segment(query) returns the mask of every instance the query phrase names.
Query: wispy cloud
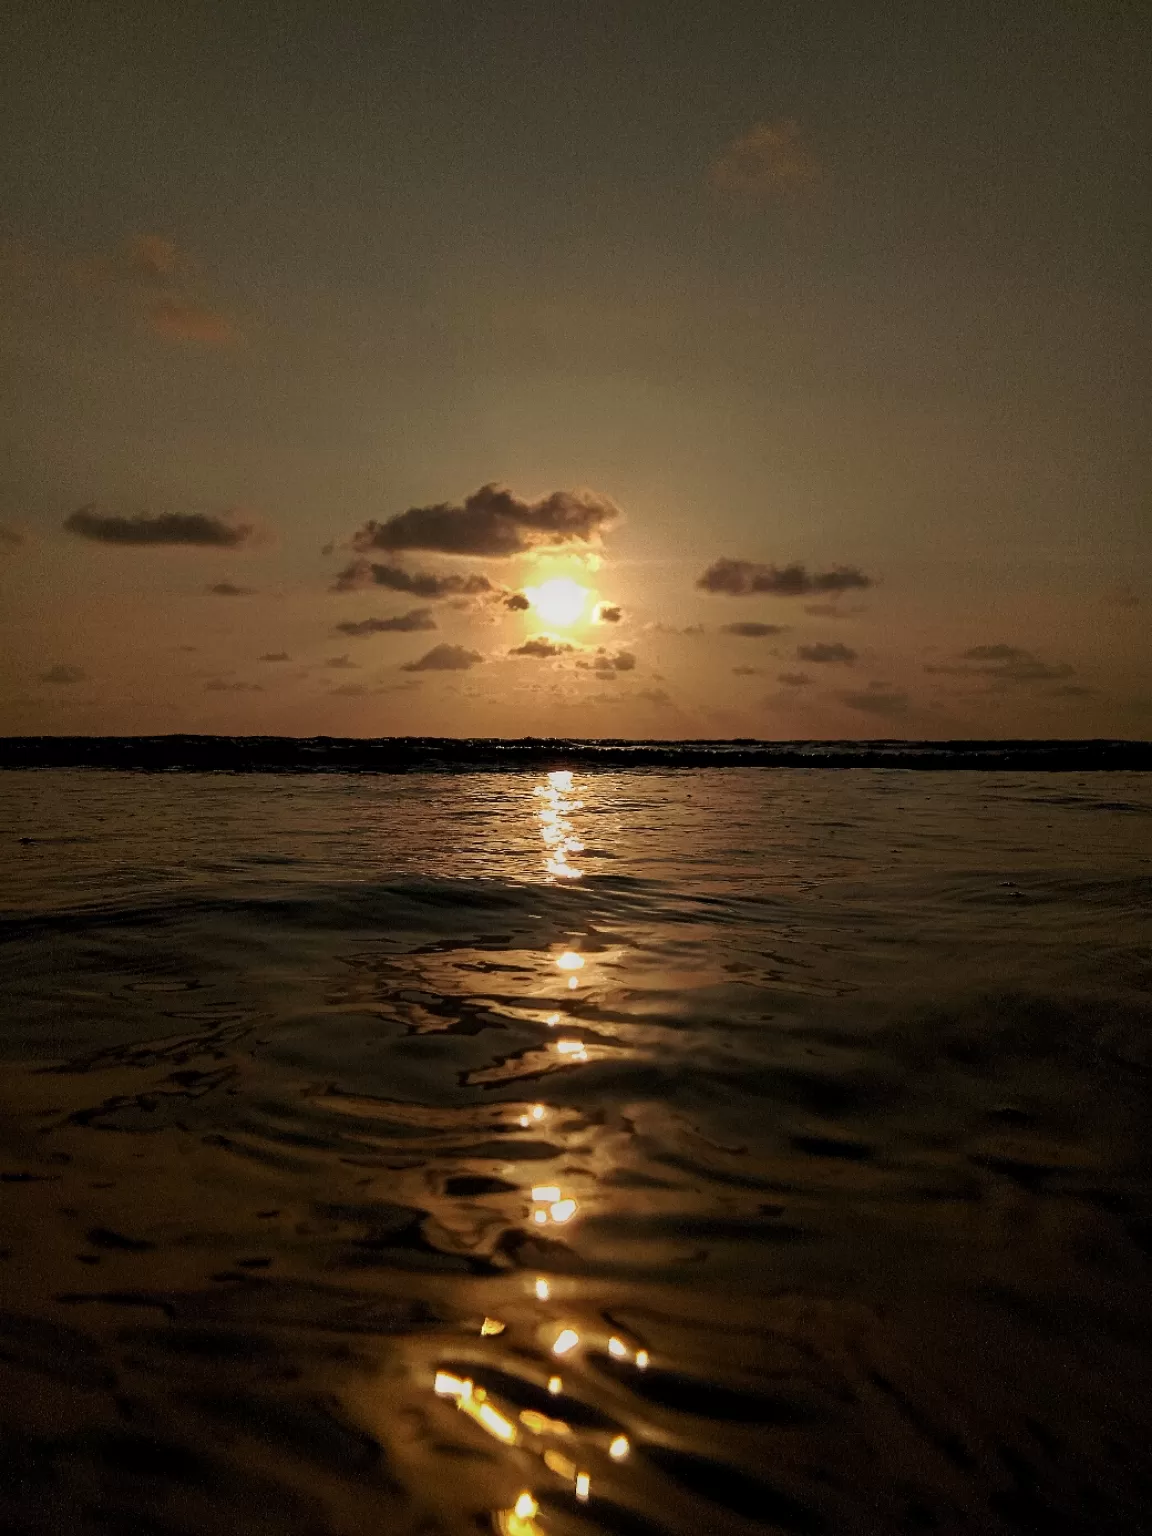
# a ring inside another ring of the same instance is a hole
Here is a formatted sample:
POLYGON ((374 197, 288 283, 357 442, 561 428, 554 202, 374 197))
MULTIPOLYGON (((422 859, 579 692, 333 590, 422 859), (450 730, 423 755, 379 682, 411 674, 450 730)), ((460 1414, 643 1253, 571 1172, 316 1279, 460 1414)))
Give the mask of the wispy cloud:
POLYGON ((257 658, 259 662, 270 663, 288 662, 291 658, 286 651, 263 653, 257 658))
POLYGON ((811 685, 812 679, 804 673, 784 672, 778 674, 778 681, 786 687, 802 687, 811 685))
POLYGON ((756 123, 729 143, 709 167, 708 182, 718 192, 744 201, 757 202, 794 195, 807 189, 820 180, 823 171, 817 157, 804 143, 799 124, 791 118, 756 123))
POLYGON ((927 664, 924 669, 927 673, 986 679, 995 684, 1021 684, 1058 681, 1074 675, 1075 670, 1070 664, 1049 664, 1027 649, 1002 643, 975 645, 962 653, 955 663, 927 664))
POLYGON ((375 585, 428 600, 437 600, 460 596, 476 596, 492 593, 497 590, 486 576, 476 573, 465 575, 456 573, 440 574, 425 572, 411 572, 394 564, 373 563, 361 558, 352 561, 335 579, 332 590, 340 592, 358 590, 375 585))
POLYGON ((236 597, 254 595, 255 589, 239 586, 227 581, 223 581, 209 586, 205 589, 208 594, 226 597, 236 597))
POLYGON ((719 558, 696 581, 697 588, 715 594, 738 596, 762 594, 784 597, 793 597, 823 592, 830 593, 873 586, 873 581, 856 567, 840 566, 821 572, 810 573, 803 564, 793 563, 783 567, 739 559, 719 558))
POLYGON ((413 609, 402 615, 386 618, 370 617, 361 621, 345 621, 335 625, 335 631, 352 637, 363 637, 381 633, 405 633, 434 630, 438 627, 430 608, 413 609))
POLYGON ((362 553, 372 550, 425 550, 459 555, 504 558, 542 547, 553 547, 572 543, 594 545, 619 515, 619 509, 607 498, 591 490, 557 491, 537 501, 527 501, 494 482, 480 488, 460 504, 443 503, 409 509, 382 522, 368 521, 352 538, 353 547, 362 553))
POLYGON ((755 621, 738 621, 720 627, 720 632, 746 638, 761 638, 779 635, 784 632, 784 627, 755 621))
POLYGON ((95 504, 88 504, 70 515, 63 524, 65 530, 97 542, 126 546, 182 545, 209 547, 239 547, 249 542, 255 533, 253 527, 213 515, 169 513, 152 516, 145 514, 130 517, 101 512, 95 504))
POLYGON ((70 685, 86 680, 87 674, 78 666, 67 664, 57 664, 39 674, 39 680, 46 683, 62 685, 70 685))
POLYGON ((157 301, 148 311, 148 321, 153 332, 166 341, 178 343, 189 343, 216 347, 229 345, 238 339, 238 333, 230 320, 217 310, 195 303, 170 299, 157 301))
POLYGON ((240 681, 230 681, 220 678, 214 678, 207 681, 204 686, 206 691, 219 692, 246 692, 263 691, 262 685, 240 681))
POLYGON ((17 547, 23 545, 25 541, 25 536, 17 530, 5 524, 0 524, 0 546, 17 547))
POLYGON ((866 691, 842 692, 837 695, 838 700, 848 707, 858 711, 884 717, 893 718, 907 713, 910 707, 910 700, 905 692, 890 689, 884 684, 871 682, 866 691))

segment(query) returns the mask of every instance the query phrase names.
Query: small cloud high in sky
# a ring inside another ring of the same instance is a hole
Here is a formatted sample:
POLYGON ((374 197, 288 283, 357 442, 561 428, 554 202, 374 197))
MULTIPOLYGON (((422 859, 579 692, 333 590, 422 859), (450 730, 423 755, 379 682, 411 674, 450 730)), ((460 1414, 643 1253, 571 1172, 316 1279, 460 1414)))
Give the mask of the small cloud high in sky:
POLYGON ((739 6, 689 26, 683 5, 604 8, 445 4, 433 45, 421 7, 218 6, 208 27, 169 7, 84 7, 34 0, 4 38, 0 314, 0 731, 602 736, 1147 736, 1152 718, 1147 616, 1152 584, 1147 392, 1148 5, 1054 6, 1006 25, 996 8, 925 7, 912 27, 899 8, 739 6))

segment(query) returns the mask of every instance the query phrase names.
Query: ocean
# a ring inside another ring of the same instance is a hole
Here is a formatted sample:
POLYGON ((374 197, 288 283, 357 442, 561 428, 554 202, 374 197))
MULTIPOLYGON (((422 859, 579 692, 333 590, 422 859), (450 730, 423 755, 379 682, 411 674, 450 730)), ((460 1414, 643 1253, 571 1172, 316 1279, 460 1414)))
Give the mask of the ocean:
POLYGON ((1152 781, 1140 743, 468 744, 282 744, 153 737, 151 744, 3 743, 0 792, 0 1529, 17 1533, 345 1533, 666 1536, 779 1532, 1137 1532, 1152 1529, 1152 781))

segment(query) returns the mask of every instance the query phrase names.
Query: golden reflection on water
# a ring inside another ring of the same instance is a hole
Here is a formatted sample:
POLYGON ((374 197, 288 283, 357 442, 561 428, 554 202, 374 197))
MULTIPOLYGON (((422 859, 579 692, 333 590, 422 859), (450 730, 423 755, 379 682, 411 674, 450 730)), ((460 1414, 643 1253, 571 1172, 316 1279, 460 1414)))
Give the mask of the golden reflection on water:
POLYGON ((570 856, 582 852, 585 846, 574 834, 571 814, 582 808, 582 802, 571 797, 574 777, 569 770, 549 772, 545 783, 534 788, 534 796, 538 799, 537 816, 540 837, 544 846, 544 866, 551 881, 581 879, 584 872, 570 862, 570 856))

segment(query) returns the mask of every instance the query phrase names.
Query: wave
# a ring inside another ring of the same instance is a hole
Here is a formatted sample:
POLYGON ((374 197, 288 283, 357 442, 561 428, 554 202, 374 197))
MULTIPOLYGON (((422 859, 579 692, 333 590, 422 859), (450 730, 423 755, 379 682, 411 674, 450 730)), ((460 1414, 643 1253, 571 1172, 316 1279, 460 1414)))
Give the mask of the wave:
POLYGON ((896 768, 908 770, 1061 771, 1152 771, 1152 743, 1126 740, 815 741, 701 740, 679 741, 537 738, 358 738, 165 735, 125 737, 36 736, 0 738, 0 768, 90 768, 152 772, 307 773, 499 772, 504 770, 579 769, 687 769, 723 767, 896 768))

